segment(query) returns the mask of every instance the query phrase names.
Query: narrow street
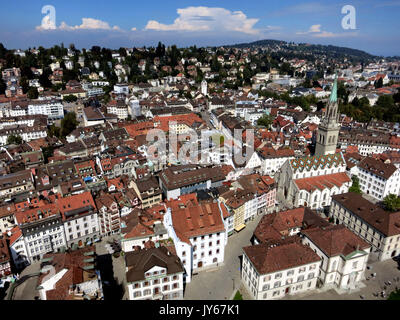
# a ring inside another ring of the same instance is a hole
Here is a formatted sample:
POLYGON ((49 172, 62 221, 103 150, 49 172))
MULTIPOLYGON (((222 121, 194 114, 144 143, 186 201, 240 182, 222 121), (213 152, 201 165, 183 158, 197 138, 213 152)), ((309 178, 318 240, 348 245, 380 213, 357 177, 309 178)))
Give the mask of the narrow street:
POLYGON ((251 244, 250 241, 255 228, 261 219, 261 214, 252 221, 248 223, 246 228, 239 233, 235 234, 228 238, 228 243, 225 249, 225 256, 224 265, 213 271, 203 271, 192 277, 192 282, 186 285, 184 300, 230 300, 233 294, 240 288, 241 284, 240 268, 241 262, 240 258, 242 255, 242 248, 251 244))

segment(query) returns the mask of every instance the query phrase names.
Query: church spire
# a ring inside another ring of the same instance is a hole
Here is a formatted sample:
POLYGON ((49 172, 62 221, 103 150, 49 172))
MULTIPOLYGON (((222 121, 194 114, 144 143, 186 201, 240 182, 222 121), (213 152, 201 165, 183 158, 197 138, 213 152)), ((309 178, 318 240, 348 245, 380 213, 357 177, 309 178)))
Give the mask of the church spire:
POLYGON ((331 91, 331 95, 320 123, 318 130, 318 137, 316 143, 316 148, 315 155, 321 156, 335 153, 340 129, 338 108, 337 89, 338 87, 337 82, 338 78, 338 74, 336 72, 334 83, 331 91))
POLYGON ((336 74, 333 86, 331 93, 330 100, 331 103, 336 103, 337 101, 337 72, 336 73, 336 74))

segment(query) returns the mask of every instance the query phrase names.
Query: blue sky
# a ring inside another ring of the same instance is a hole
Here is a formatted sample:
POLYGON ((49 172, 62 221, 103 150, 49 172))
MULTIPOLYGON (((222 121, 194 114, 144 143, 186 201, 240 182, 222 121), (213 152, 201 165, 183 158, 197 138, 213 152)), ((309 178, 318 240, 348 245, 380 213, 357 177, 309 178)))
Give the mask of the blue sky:
POLYGON ((158 1, 116 0, 112 1, 96 0, 18 0, 14 1, 1 1, 2 17, 0 21, 0 41, 8 48, 27 48, 41 45, 46 47, 63 42, 67 47, 71 42, 80 48, 98 45, 112 48, 155 45, 160 41, 168 45, 175 44, 182 46, 196 45, 201 46, 231 44, 264 39, 274 39, 299 42, 330 44, 355 48, 379 55, 400 55, 400 18, 400 0, 299 1, 257 0, 232 0, 204 1, 180 0, 158 1), (342 20, 345 15, 341 12, 343 5, 352 5, 356 11, 356 30, 346 30, 342 28, 342 20), (42 21, 46 14, 41 14, 44 5, 52 5, 55 9, 55 21, 46 18, 42 21))

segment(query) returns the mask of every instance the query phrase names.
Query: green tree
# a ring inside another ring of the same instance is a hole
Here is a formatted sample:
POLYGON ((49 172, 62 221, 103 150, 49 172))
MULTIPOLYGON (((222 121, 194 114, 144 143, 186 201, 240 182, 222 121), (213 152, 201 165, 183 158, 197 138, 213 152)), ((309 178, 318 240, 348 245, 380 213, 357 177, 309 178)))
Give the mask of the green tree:
POLYGON ((68 95, 67 97, 66 95, 63 99, 64 101, 68 103, 75 102, 79 99, 74 95, 68 95))
POLYGON ((386 209, 387 210, 393 212, 400 210, 400 197, 394 194, 389 194, 389 195, 385 197, 383 203, 386 209))
POLYGON ((10 135, 7 140, 7 144, 14 144, 18 145, 22 144, 23 140, 21 136, 17 135, 18 136, 12 135, 10 135))
POLYGON ((400 289, 395 291, 394 291, 389 295, 388 300, 400 300, 400 289))
POLYGON ((359 184, 359 180, 357 176, 353 176, 352 179, 353 183, 351 187, 349 188, 349 192, 353 192, 355 193, 362 194, 362 192, 359 184))
POLYGON ((39 95, 37 88, 33 87, 29 89, 27 93, 27 97, 30 99, 37 99, 39 95))
POLYGON ((42 75, 40 75, 39 80, 40 84, 44 87, 42 88, 50 88, 52 87, 52 83, 49 78, 49 77, 51 74, 52 73, 50 68, 45 68, 43 71, 42 75))
POLYGON ((47 147, 43 147, 42 150, 44 158, 44 162, 47 163, 48 163, 48 159, 54 155, 54 151, 55 147, 53 146, 49 146, 47 147))
POLYGON ((60 127, 56 127, 54 124, 50 126, 49 131, 49 136, 52 137, 60 137, 61 129, 60 127))
POLYGON ((262 126, 268 128, 270 127, 273 122, 273 119, 271 115, 264 115, 264 116, 258 119, 257 124, 257 125, 262 126))
POLYGON ((76 114, 73 112, 68 112, 64 117, 61 122, 61 135, 62 137, 66 137, 68 135, 78 127, 76 126, 80 123, 76 120, 76 114))
POLYGON ((0 94, 5 94, 5 89, 6 91, 7 87, 3 80, 1 78, 0 80, 0 94))
POLYGON ((378 80, 374 82, 375 89, 376 88, 382 88, 383 86, 383 80, 384 79, 380 78, 378 80))

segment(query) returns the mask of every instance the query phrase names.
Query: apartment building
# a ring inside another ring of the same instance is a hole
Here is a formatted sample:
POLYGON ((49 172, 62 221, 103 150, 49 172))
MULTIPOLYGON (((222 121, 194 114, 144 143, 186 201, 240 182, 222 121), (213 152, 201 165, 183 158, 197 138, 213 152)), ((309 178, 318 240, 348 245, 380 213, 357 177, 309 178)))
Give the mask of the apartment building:
POLYGON ((391 194, 400 195, 400 169, 396 168, 396 166, 390 163, 385 163, 381 160, 370 157, 366 157, 357 164, 358 169, 357 174, 359 179, 360 187, 362 192, 371 196, 380 201, 382 201, 387 195, 391 194))
POLYGON ((320 283, 325 286, 336 287, 340 289, 354 289, 358 287, 361 281, 365 279, 365 274, 371 246, 343 225, 332 226, 319 228, 314 228, 302 231, 303 236, 303 244, 308 245, 322 258, 321 271, 319 275, 320 283))
POLYGON ((6 175, 0 177, 0 198, 11 198, 15 195, 27 192, 34 190, 34 183, 32 174, 30 170, 26 170, 6 175))
POLYGON ((34 100, 36 101, 31 101, 28 105, 28 115, 35 115, 39 114, 47 116, 49 120, 55 120, 64 118, 64 110, 63 105, 60 100, 34 100))
POLYGON ((295 155, 293 149, 279 149, 275 150, 274 148, 263 148, 257 152, 260 157, 262 162, 262 171, 264 175, 269 175, 273 176, 277 172, 278 172, 285 162, 294 159, 295 155))
POLYGON ((151 207, 158 204, 162 201, 162 192, 157 180, 154 176, 151 176, 143 179, 139 179, 135 181, 131 181, 131 182, 129 187, 135 191, 139 198, 141 202, 141 208, 144 209, 151 207))
POLYGON ((332 197, 332 203, 329 215, 334 219, 336 224, 343 224, 353 232, 368 243, 372 247, 371 251, 371 255, 377 256, 380 261, 386 260, 400 255, 400 212, 388 212, 367 200, 358 194, 352 193, 345 193, 347 194, 336 195, 332 197))
POLYGON ((111 194, 101 193, 95 200, 98 211, 98 215, 100 230, 100 234, 103 236, 108 236, 119 233, 121 229, 121 225, 119 208, 117 202, 111 194))
POLYGON ((183 300, 183 279, 184 269, 178 257, 165 247, 153 248, 130 252, 125 255, 126 277, 128 296, 129 300, 183 300))
POLYGON ((47 253, 59 250, 66 247, 66 241, 64 233, 64 228, 61 216, 57 207, 55 204, 46 202, 39 207, 26 209, 28 210, 16 212, 15 216, 22 234, 23 239, 27 253, 28 262, 31 263, 39 260, 47 253))
POLYGON ((288 295, 293 295, 316 289, 321 259, 312 249, 298 242, 292 242, 275 246, 271 246, 267 244, 261 244, 243 248, 243 259, 241 272, 242 282, 254 300, 269 300, 278 299, 288 295))
POLYGON ((185 165, 179 166, 170 167, 162 171, 159 176, 160 180, 160 185, 167 200, 172 199, 177 199, 182 195, 193 193, 197 190, 203 190, 222 185, 222 183, 226 177, 218 167, 206 167, 195 165, 185 165))
POLYGON ((227 244, 227 234, 223 220, 224 212, 224 206, 221 202, 201 203, 191 200, 187 202, 181 199, 173 202, 169 202, 167 212, 164 216, 164 224, 168 231, 169 236, 173 239, 177 255, 180 258, 185 269, 185 280, 188 284, 191 281, 192 273, 218 266, 224 262, 225 245, 227 244))
POLYGON ((86 244, 90 244, 100 236, 100 229, 96 205, 90 192, 85 192, 83 193, 64 198, 57 198, 56 203, 58 208, 61 213, 66 236, 67 245, 74 248, 83 246, 86 244))

